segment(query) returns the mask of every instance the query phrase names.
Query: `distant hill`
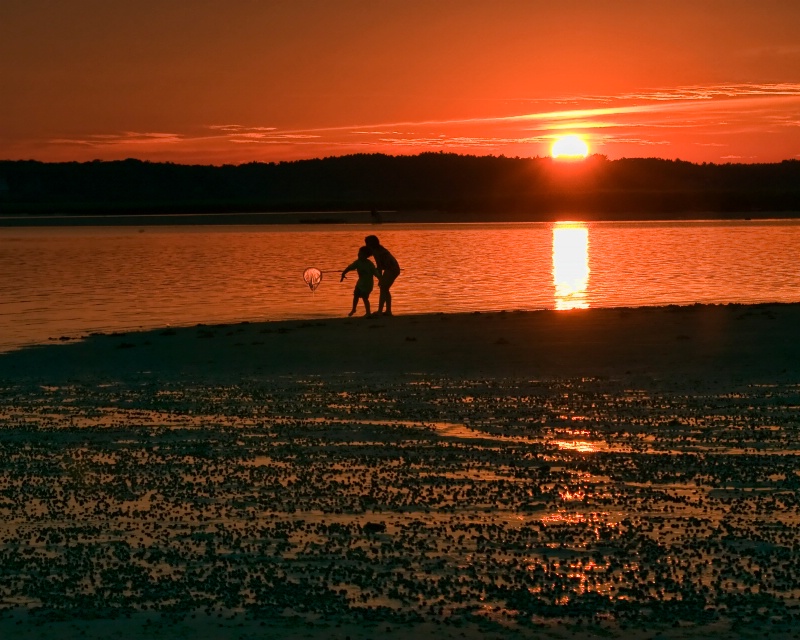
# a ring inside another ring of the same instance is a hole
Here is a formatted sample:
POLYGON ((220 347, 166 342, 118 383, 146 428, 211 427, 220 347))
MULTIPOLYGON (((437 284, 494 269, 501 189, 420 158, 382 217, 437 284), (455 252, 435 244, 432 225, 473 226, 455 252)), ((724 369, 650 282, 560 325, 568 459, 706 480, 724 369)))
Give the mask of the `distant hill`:
POLYGON ((579 162, 561 162, 546 158, 516 158, 425 153, 416 156, 358 155, 289 162, 216 166, 184 165, 133 160, 54 163, 31 161, 0 161, 0 214, 86 213, 100 214, 194 212, 243 212, 349 210, 437 211, 446 213, 523 214, 527 220, 541 220, 575 211, 585 219, 605 219, 751 215, 800 215, 800 160, 769 164, 700 164, 651 158, 609 160, 599 154, 579 162))

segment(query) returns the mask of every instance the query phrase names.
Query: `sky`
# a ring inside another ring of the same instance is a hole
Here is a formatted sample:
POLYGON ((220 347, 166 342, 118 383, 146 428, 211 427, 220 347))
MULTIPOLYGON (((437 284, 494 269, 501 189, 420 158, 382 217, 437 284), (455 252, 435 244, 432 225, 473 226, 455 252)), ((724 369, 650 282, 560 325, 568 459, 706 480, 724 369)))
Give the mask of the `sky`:
POLYGON ((584 138, 591 152, 615 158, 654 157, 702 162, 771 162, 800 158, 800 0, 113 0, 0 0, 0 159, 79 161, 133 158, 196 164, 230 164, 278 161, 362 153, 415 154, 426 151, 519 157, 547 156, 557 137, 573 133, 584 138))

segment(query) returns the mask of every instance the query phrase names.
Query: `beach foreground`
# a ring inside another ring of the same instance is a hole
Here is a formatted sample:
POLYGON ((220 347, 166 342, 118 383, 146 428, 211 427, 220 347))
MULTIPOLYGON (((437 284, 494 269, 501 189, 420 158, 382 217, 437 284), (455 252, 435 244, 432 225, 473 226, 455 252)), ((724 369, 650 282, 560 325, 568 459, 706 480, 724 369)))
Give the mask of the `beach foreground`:
POLYGON ((0 355, 0 635, 4 638, 77 637, 314 638, 393 638, 610 637, 615 638, 800 637, 800 340, 800 305, 682 307, 359 318, 165 329, 124 335, 99 335, 0 355))

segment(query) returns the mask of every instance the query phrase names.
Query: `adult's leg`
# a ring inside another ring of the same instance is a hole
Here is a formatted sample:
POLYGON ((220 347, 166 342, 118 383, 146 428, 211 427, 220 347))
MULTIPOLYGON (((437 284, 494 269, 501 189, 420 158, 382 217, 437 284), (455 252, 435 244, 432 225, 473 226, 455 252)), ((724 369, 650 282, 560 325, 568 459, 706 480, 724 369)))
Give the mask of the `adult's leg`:
POLYGON ((381 289, 382 294, 384 298, 385 306, 385 310, 384 315, 392 315, 392 298, 390 290, 390 285, 381 289))
POLYGON ((399 274, 385 274, 380 284, 380 288, 381 296, 385 304, 385 315, 392 315, 392 298, 390 289, 399 274))
POLYGON ((379 294, 378 306, 377 310, 377 314, 381 314, 383 311, 386 302, 385 291, 382 279, 380 279, 378 284, 379 294))

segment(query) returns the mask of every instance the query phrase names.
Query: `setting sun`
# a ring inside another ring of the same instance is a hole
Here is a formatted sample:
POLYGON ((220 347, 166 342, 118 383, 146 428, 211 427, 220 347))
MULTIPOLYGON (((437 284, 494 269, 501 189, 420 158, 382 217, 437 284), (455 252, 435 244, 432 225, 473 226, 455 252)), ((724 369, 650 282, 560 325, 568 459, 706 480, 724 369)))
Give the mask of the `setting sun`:
POLYGON ((553 144, 551 148, 551 154, 554 159, 579 159, 587 157, 589 151, 587 143, 583 139, 576 135, 569 135, 558 138, 553 144))

